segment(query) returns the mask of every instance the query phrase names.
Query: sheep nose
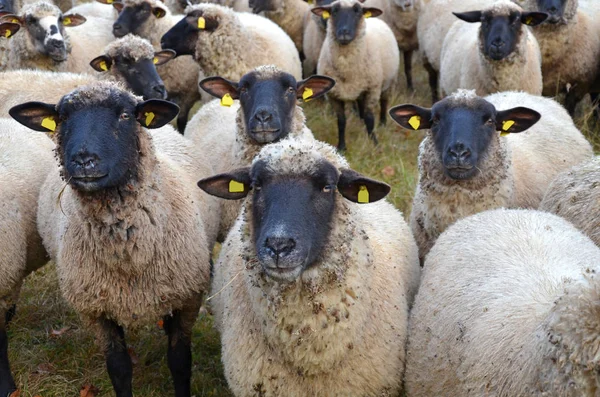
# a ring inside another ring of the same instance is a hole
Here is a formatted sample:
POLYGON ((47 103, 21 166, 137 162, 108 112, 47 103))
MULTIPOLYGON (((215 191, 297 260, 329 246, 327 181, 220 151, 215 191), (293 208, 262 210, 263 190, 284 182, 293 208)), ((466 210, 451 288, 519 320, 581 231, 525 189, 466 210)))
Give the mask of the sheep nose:
POLYGON ((463 144, 458 144, 454 146, 449 148, 448 151, 449 156, 456 160, 460 161, 464 161, 468 159, 470 157, 471 153, 470 149, 465 147, 463 144))
POLYGON ((268 252, 271 257, 283 257, 289 255, 295 247, 296 243, 294 239, 290 238, 282 237, 268 237, 265 242, 265 246, 268 252))
POLYGON ((273 117, 272 114, 268 111, 264 109, 262 109, 257 112, 254 117, 255 117, 255 119, 261 123, 265 123, 270 121, 273 117))
POLYGON ((57 49, 60 49, 64 47, 64 42, 59 40, 52 40, 48 42, 49 46, 53 47, 57 49))
POLYGON ((73 157, 72 161, 76 167, 82 170, 87 171, 93 170, 97 164, 97 156, 94 155, 87 152, 83 152, 78 154, 73 157))
POLYGON ((113 25, 113 35, 115 35, 117 37, 121 37, 125 35, 127 33, 124 28, 121 24, 115 22, 113 25))
POLYGON ((492 42, 492 46, 497 48, 501 48, 505 45, 504 41, 500 38, 495 38, 492 42))
POLYGON ((167 97, 167 93, 164 85, 160 84, 159 85, 155 85, 153 88, 153 91, 157 94, 159 98, 165 99, 167 97))
POLYGON ((547 9, 547 12, 551 14, 553 14, 557 13, 558 9, 556 8, 558 7, 552 6, 551 7, 547 9))

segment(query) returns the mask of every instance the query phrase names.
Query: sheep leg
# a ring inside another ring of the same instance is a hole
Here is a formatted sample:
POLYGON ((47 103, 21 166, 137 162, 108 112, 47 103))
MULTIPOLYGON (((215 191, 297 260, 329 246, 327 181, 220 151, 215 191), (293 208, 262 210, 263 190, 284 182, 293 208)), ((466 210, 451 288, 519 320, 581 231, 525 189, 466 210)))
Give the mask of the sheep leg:
POLYGON ((132 374, 133 372, 131 359, 128 353, 123 328, 113 321, 104 318, 99 320, 104 338, 107 342, 105 353, 105 357, 107 370, 117 397, 132 397, 132 374))
POLYGON ((337 116, 338 132, 338 150, 343 151, 346 149, 345 136, 346 121, 345 110, 344 102, 336 99, 330 98, 333 108, 337 116))
POLYGON ((365 99, 366 93, 364 93, 358 97, 356 102, 358 109, 359 116, 361 120, 364 120, 365 114, 365 99))
POLYGON ((191 104, 186 101, 181 101, 181 102, 177 104, 180 106, 180 111, 177 117, 177 128, 180 134, 184 134, 186 126, 188 121, 189 113, 192 107, 193 107, 193 103, 191 103, 191 104))
MULTIPOLYGON (((0 322, 0 396, 7 396, 11 393, 17 389, 13 378, 11 373, 10 368, 8 357, 8 338, 6 330, 6 322, 0 322)), ((5 311, 3 317, 8 317, 8 311, 5 311)))
POLYGON ((411 50, 409 51, 405 51, 403 52, 404 62, 404 69, 407 85, 408 90, 410 91, 414 91, 413 83, 412 78, 412 59, 413 51, 411 50))
POLYGON ((438 73, 429 62, 426 58, 424 61, 424 66, 428 73, 429 77, 429 83, 431 91, 432 103, 436 103, 439 99, 438 88, 438 73))
POLYGON ((369 109, 365 111, 365 116, 364 120, 368 135, 374 143, 376 145, 378 145, 378 141, 376 136, 373 130, 374 130, 375 120, 374 115, 371 109, 369 109))
POLYGON ((380 125, 386 125, 387 119, 387 112, 389 97, 390 89, 387 90, 381 94, 380 103, 380 119, 379 121, 380 125))
MULTIPOLYGON (((6 311, 5 318, 5 322, 6 326, 8 326, 14 317, 16 313, 16 304, 14 304, 10 306, 10 308, 6 311)), ((1 397, 1 393, 0 395, 1 397)))
POLYGON ((567 92, 565 99, 565 107, 571 117, 574 117, 576 107, 579 102, 583 97, 582 96, 578 91, 578 90, 574 88, 567 92))

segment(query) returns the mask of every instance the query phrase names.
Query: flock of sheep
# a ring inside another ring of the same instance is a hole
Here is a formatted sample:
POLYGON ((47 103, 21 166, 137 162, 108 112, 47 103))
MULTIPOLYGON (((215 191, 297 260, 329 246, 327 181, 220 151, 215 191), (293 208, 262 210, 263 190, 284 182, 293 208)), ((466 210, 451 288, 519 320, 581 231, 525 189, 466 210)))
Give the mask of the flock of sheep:
POLYGON ((162 319, 168 340, 167 359, 177 397, 191 397, 192 329, 203 303, 211 307, 222 342, 222 359, 229 388, 237 396, 591 396, 600 394, 600 247, 600 162, 572 119, 576 106, 588 93, 594 101, 600 91, 600 5, 589 0, 491 0, 316 0, 238 0, 196 4, 175 0, 100 0, 76 5, 70 0, 2 0, 0 23, 0 333, 0 397, 18 394, 9 364, 7 332, 25 276, 54 260, 62 294, 100 344, 116 397, 132 397, 132 365, 124 332, 162 319), (384 124, 388 115, 404 129, 425 131, 418 155, 419 177, 409 221, 385 199, 391 186, 354 171, 343 156, 347 108, 355 108, 375 145, 375 119, 384 124), (412 91, 412 55, 417 49, 428 72, 433 104, 431 108, 408 104, 390 106, 390 94, 397 85, 402 52, 407 88, 412 91), (326 97, 337 116, 338 148, 315 140, 300 103, 326 97), (200 100, 203 106, 190 118, 191 108, 200 100), (219 256, 212 258, 215 243, 222 243, 219 256))

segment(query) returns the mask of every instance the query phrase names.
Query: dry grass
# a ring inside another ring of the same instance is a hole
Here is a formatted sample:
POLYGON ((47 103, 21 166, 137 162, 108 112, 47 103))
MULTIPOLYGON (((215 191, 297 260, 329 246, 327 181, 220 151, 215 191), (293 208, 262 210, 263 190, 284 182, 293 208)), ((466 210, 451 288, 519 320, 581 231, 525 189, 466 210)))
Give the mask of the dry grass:
MULTIPOLYGON (((49 265, 27 279, 23 289, 17 315, 9 328, 10 358, 17 383, 22 389, 21 397, 39 396, 48 397, 78 396, 81 386, 88 383, 100 388, 100 396, 113 395, 111 385, 105 370, 103 358, 94 345, 90 335, 82 328, 75 314, 61 298, 53 266, 49 265), (69 328, 59 336, 53 336, 51 331, 64 329, 69 328)), ((393 187, 390 199, 406 216, 409 212, 417 177, 416 161, 419 143, 424 134, 402 130, 391 122, 376 129, 381 144, 375 148, 368 139, 362 123, 354 113, 348 119, 347 138, 348 150, 346 154, 354 169, 369 176, 386 181, 393 187)), ((166 361, 166 338, 157 326, 127 335, 128 341, 138 357, 134 369, 134 389, 137 396, 147 397, 173 395, 172 387, 166 361)), ((220 361, 220 347, 218 335, 212 328, 212 318, 201 314, 194 329, 193 374, 192 389, 195 396, 229 396, 220 361)), ((309 125, 318 139, 337 144, 337 130, 335 117, 324 101, 314 101, 305 106, 309 125)), ((419 88, 415 94, 406 95, 403 82, 390 104, 409 103, 429 105, 425 72, 416 64, 415 86, 419 88)), ((600 149, 599 129, 593 122, 588 105, 578 118, 578 124, 594 144, 596 150, 600 149)))

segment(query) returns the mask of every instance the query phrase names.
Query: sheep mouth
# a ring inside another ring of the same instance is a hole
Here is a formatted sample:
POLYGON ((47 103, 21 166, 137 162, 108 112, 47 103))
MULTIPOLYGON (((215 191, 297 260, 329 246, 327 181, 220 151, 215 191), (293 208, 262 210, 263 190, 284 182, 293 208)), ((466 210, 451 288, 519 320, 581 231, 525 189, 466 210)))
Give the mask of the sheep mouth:
POLYGON ((445 167, 446 175, 452 179, 457 180, 464 180, 473 178, 477 172, 477 168, 471 165, 459 165, 449 166, 445 167))
POLYGON ((279 138, 281 129, 255 129, 251 131, 251 136, 256 142, 261 143, 270 143, 275 141, 279 138))
POLYGON ((293 282, 299 277, 303 270, 303 265, 302 264, 292 267, 279 267, 263 266, 263 269, 267 276, 276 281, 281 282, 293 282))

